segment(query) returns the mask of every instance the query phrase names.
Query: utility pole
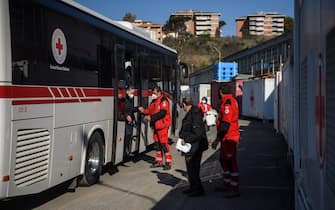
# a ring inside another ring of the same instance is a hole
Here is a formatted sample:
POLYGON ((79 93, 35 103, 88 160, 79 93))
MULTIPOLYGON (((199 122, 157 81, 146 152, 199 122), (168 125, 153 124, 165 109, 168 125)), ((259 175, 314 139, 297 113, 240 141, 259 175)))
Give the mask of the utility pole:
POLYGON ((219 49, 214 46, 212 46, 213 49, 217 52, 218 52, 219 57, 218 62, 218 67, 219 71, 221 71, 221 67, 220 63, 221 57, 221 53, 219 49))
POLYGON ((221 59, 221 53, 219 49, 214 46, 212 46, 213 49, 217 52, 218 52, 219 57, 218 61, 218 65, 220 63, 221 59))

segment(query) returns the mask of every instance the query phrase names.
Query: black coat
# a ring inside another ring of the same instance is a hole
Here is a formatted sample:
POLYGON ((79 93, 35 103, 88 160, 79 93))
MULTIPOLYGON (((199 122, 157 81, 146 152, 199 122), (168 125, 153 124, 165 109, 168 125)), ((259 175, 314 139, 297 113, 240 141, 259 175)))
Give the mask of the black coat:
POLYGON ((126 118, 129 114, 133 120, 133 121, 135 120, 135 116, 134 113, 138 111, 138 107, 134 107, 134 98, 131 98, 127 95, 129 94, 126 94, 125 103, 125 112, 126 118))
POLYGON ((190 156, 198 152, 202 152, 208 149, 208 142, 207 138, 205 125, 203 121, 203 115, 201 111, 198 107, 194 106, 192 106, 190 110, 187 113, 182 121, 182 125, 181 129, 179 133, 179 137, 185 140, 185 142, 192 144, 191 151, 183 155, 190 155, 190 156))

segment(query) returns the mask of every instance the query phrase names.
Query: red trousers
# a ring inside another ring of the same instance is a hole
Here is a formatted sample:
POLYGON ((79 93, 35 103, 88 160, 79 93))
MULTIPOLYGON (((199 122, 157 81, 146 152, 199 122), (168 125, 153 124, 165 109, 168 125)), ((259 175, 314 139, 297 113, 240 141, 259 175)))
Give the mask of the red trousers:
POLYGON ((237 142, 232 140, 223 140, 222 142, 221 140, 220 156, 220 160, 223 171, 224 185, 229 189, 233 191, 239 191, 239 171, 237 161, 237 142))
POLYGON ((168 132, 169 128, 165 128, 160 130, 154 131, 154 140, 155 144, 158 144, 158 146, 156 146, 156 163, 159 164, 163 164, 163 156, 165 159, 165 165, 171 165, 172 161, 172 157, 168 143, 168 132))

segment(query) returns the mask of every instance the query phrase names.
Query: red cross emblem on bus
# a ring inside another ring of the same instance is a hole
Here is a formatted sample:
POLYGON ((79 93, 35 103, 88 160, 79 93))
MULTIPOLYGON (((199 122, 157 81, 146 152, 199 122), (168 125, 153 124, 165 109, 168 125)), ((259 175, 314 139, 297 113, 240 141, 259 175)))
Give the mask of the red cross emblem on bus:
POLYGON ((58 54, 60 55, 61 54, 61 50, 63 50, 63 43, 62 45, 61 40, 59 37, 58 40, 56 44, 56 48, 58 49, 58 54))

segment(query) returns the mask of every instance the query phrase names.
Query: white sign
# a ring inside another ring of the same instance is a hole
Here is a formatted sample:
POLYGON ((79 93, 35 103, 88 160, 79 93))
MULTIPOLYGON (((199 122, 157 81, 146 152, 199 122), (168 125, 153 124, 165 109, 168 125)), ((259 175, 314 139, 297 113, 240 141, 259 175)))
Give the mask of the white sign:
POLYGON ((53 33, 52 36, 52 41, 51 45, 53 55, 55 60, 58 64, 63 64, 66 58, 67 54, 67 45, 65 36, 61 29, 57 28, 56 28, 53 33))

